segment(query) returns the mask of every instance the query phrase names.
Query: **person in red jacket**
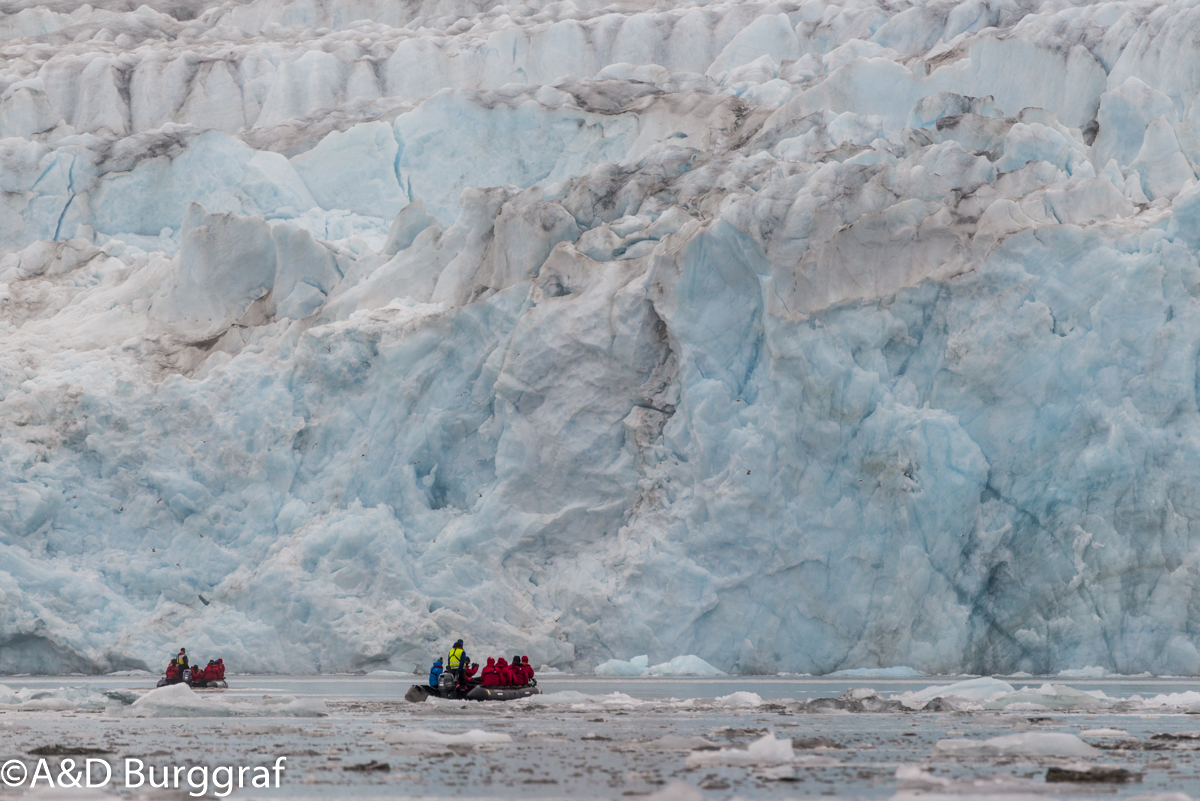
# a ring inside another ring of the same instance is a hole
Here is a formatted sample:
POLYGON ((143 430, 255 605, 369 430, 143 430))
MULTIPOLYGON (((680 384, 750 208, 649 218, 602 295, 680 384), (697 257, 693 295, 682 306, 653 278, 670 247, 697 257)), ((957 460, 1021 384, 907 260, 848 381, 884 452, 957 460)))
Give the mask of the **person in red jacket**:
POLYGON ((215 678, 218 680, 224 680, 225 676, 225 667, 221 658, 217 658, 215 666, 216 670, 215 669, 216 674, 215 678))
POLYGON ((477 663, 471 662, 464 670, 466 682, 469 685, 475 683, 475 677, 479 670, 479 666, 477 663))
POLYGON ((535 674, 527 656, 525 655, 521 656, 522 667, 526 675, 526 682, 532 682, 535 674))
POLYGON ((166 668, 165 677, 169 683, 177 683, 180 679, 180 675, 178 667, 173 660, 166 668))
POLYGON ((513 686, 522 686, 526 684, 526 677, 522 667, 519 655, 514 655, 511 665, 511 669, 513 677, 513 686))
POLYGON ((485 687, 494 687, 500 685, 500 678, 494 657, 487 657, 487 663, 483 668, 481 674, 481 684, 485 687))
POLYGON ((499 676, 500 686, 511 686, 513 683, 513 677, 511 669, 508 664, 507 660, 502 657, 497 661, 497 672, 499 676))

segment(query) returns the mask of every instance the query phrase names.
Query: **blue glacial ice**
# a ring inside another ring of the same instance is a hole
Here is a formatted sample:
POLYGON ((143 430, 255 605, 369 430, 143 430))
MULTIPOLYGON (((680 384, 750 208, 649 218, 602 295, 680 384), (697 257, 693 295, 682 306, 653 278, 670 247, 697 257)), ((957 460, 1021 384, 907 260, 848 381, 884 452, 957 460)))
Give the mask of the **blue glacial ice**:
POLYGON ((915 673, 1096 671, 1200 675, 1200 551, 1190 525, 1200 518, 1200 195, 1199 10, 1187 2, 1086 4, 803 2, 484 3, 288 0, 63 3, 17 0, 0 18, 0 673, 156 669, 180 645, 247 671, 419 670, 458 635, 475 655, 518 652, 559 669, 664 665, 681 653, 724 672, 812 673, 905 666, 915 673))

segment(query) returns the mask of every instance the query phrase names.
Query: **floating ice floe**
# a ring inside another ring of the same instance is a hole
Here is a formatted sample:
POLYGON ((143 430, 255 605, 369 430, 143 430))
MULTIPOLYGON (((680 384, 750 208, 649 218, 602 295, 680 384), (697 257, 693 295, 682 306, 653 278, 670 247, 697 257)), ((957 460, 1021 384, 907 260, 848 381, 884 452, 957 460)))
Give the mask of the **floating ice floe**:
POLYGON ((664 704, 669 702, 659 702, 643 701, 619 692, 602 695, 590 695, 574 691, 561 691, 535 695, 513 702, 513 704, 535 706, 568 706, 575 709, 626 709, 650 705, 664 704))
MULTIPOLYGON (((1111 697, 1101 690, 1082 690, 1059 682, 1015 688, 1009 683, 994 678, 978 678, 947 685, 935 685, 916 691, 885 695, 870 687, 854 687, 835 697, 819 697, 801 701, 786 699, 773 702, 797 712, 818 713, 839 711, 854 712, 945 712, 963 710, 985 710, 1015 713, 1030 712, 1097 712, 1112 711, 1126 712, 1167 710, 1182 712, 1200 712, 1200 693, 1192 691, 1158 695, 1146 698, 1136 694, 1128 697, 1111 697)), ((716 699, 711 703, 721 704, 743 698, 742 692, 716 699)))
POLYGON ((97 709, 121 706, 131 703, 134 698, 133 694, 118 692, 101 693, 84 687, 63 687, 49 690, 25 688, 13 689, 0 684, 0 710, 23 711, 61 711, 77 709, 97 709))
POLYGON ((661 676, 709 676, 726 675, 724 671, 718 669, 699 657, 690 654, 675 657, 667 662, 654 665, 649 668, 650 675, 661 676))
POLYGON ((513 741, 509 734, 472 729, 461 733, 450 733, 438 732, 425 729, 407 729, 386 734, 384 740, 389 744, 420 745, 451 746, 472 746, 509 744, 513 741))
POLYGON ((1005 696, 1014 692, 1013 686, 998 679, 984 677, 955 683, 950 685, 931 686, 918 691, 911 691, 900 694, 894 697, 910 709, 921 709, 935 698, 949 698, 980 703, 1005 696))
POLYGON ((1130 736, 1128 732, 1122 729, 1112 728, 1099 728, 1095 729, 1087 729, 1079 732, 1079 737, 1098 737, 1102 738, 1117 737, 1126 738, 1130 736))
POLYGON ((594 670, 595 675, 607 677, 666 676, 686 676, 725 675, 725 673, 695 655, 680 655, 666 662, 650 666, 646 655, 641 655, 627 661, 612 659, 597 666, 594 670))
MULTIPOLYGON (((993 776, 977 778, 953 778, 934 775, 925 768, 917 765, 899 765, 895 772, 898 792, 893 801, 919 801, 923 799, 930 801, 980 801, 986 799, 1013 801, 1044 796, 1050 789, 1042 782, 1023 777, 1009 776, 993 776)), ((1143 801, 1168 801, 1157 796, 1141 797, 1143 801)))
POLYGON ((1068 685, 1047 683, 1036 687, 1025 687, 1005 695, 993 697, 983 702, 982 707, 989 709, 1002 709, 1012 711, 1030 711, 1045 710, 1068 711, 1099 711, 1113 706, 1115 701, 1099 690, 1080 690, 1068 685))
POLYGON ((734 707, 757 707, 763 705, 764 701, 761 696, 756 693, 745 691, 738 691, 728 695, 717 697, 714 701, 715 706, 734 707))
POLYGON ((708 801, 708 797, 694 787, 680 780, 675 780, 660 790, 645 796, 645 801, 708 801))
POLYGON ((1097 757, 1103 753, 1072 734, 1053 732, 1024 732, 985 740, 955 739, 940 739, 934 746, 934 754, 941 756, 994 756, 1097 757))
POLYGON ((1057 672, 1058 678, 1077 679, 1102 678, 1114 675, 1111 671, 1099 666, 1090 666, 1081 668, 1067 669, 1057 672))
POLYGON ((184 684, 176 684, 152 690, 135 701, 130 706, 120 709, 108 709, 109 713, 132 717, 270 717, 281 716, 314 717, 327 715, 327 708, 323 700, 286 696, 274 697, 266 696, 256 699, 235 698, 197 693, 184 684))
POLYGON ((894 773, 897 780, 897 789, 902 790, 931 791, 938 791, 948 787, 952 781, 946 777, 935 776, 926 769, 917 765, 899 765, 894 773))
POLYGON ((790 738, 777 739, 773 733, 768 732, 761 738, 753 742, 745 749, 724 748, 716 750, 694 751, 687 756, 685 763, 688 768, 699 768, 719 766, 744 766, 775 765, 791 763, 795 756, 790 738))
POLYGON ((594 671, 595 675, 605 677, 632 677, 649 675, 648 655, 636 656, 629 661, 611 659, 595 667, 594 671))
POLYGON ((936 686, 892 696, 908 709, 924 709, 937 699, 942 708, 970 708, 1021 711, 1053 710, 1068 711, 1101 710, 1115 703, 1101 690, 1082 691, 1066 685, 1046 683, 1038 687, 1015 688, 1009 683, 993 678, 980 678, 943 686, 936 686))
POLYGON ((1128 700, 1143 708, 1150 709, 1173 709, 1187 712, 1200 711, 1200 692, 1194 691, 1188 691, 1180 693, 1159 694, 1148 698, 1143 698, 1137 695, 1133 696, 1128 700))

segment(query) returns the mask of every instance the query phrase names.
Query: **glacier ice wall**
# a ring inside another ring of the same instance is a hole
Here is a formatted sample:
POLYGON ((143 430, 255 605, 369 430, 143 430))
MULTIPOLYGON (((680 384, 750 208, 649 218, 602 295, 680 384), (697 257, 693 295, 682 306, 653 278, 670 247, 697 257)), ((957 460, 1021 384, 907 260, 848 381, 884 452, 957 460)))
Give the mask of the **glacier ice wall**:
POLYGON ((0 20, 0 673, 155 667, 180 644, 249 671, 334 671, 422 664, 451 637, 568 668, 646 653, 655 661, 692 653, 726 671, 818 671, 903 664, 925 671, 1053 671, 1092 664, 1123 672, 1199 673, 1200 465, 1200 189, 1194 169, 1200 160, 1200 11, 1187 2, 622 2, 292 0, 12 2, 0 20))

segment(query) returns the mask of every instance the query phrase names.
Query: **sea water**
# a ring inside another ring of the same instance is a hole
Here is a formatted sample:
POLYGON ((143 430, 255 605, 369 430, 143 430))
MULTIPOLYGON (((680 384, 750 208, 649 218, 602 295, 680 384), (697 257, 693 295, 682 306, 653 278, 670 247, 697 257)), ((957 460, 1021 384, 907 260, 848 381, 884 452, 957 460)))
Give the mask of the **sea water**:
MULTIPOLYGON (((775 677, 599 680, 593 677, 549 674, 539 679, 543 695, 512 703, 404 702, 404 691, 421 677, 404 675, 330 676, 231 675, 229 690, 194 692, 178 686, 152 691, 156 677, 148 674, 98 677, 9 677, 0 699, 0 755, 33 763, 42 752, 56 776, 64 760, 89 754, 119 767, 127 757, 164 765, 270 765, 287 756, 280 786, 239 790, 237 798, 621 798, 641 795, 663 800, 838 797, 846 799, 1023 797, 1122 798, 1168 791, 1200 796, 1200 773, 1194 764, 1200 726, 1189 713, 1200 706, 1194 679, 1115 677, 1097 679, 936 677, 920 679, 775 677), (1045 783, 1051 769, 1086 771, 1094 766, 1126 770, 1127 783, 1045 783), (936 691, 945 711, 915 711, 895 702, 919 699, 936 691), (834 699, 850 708, 818 711, 819 699, 834 699), (893 706, 889 711, 850 711, 874 706, 893 706)), ((115 786, 91 791, 104 798, 115 786)))

